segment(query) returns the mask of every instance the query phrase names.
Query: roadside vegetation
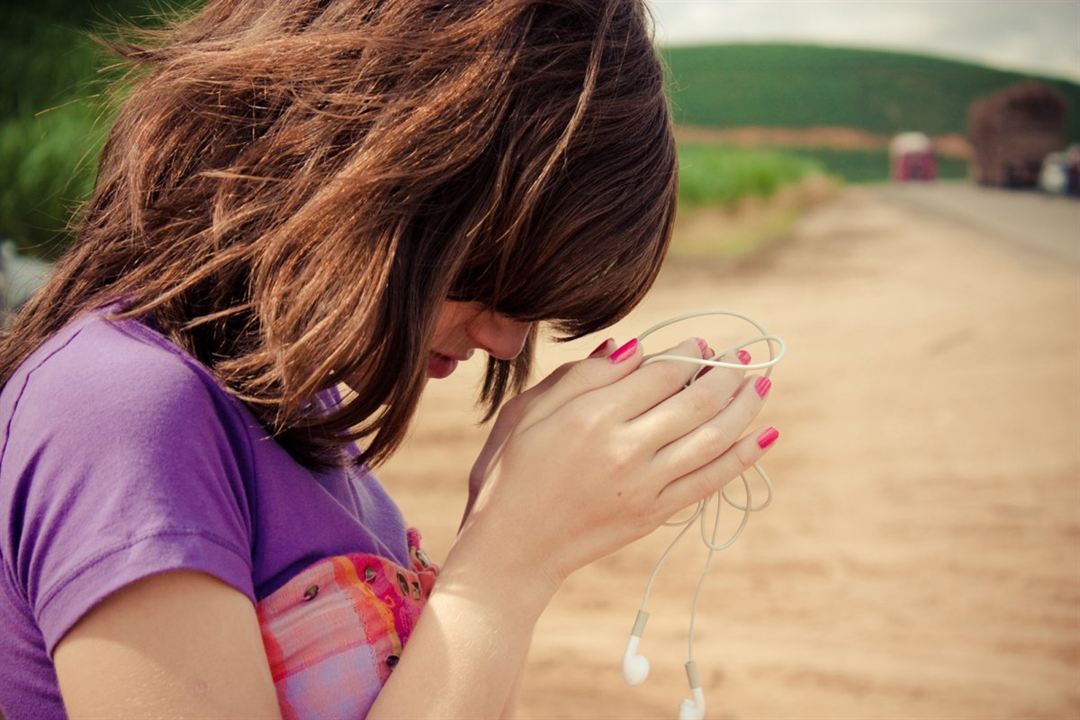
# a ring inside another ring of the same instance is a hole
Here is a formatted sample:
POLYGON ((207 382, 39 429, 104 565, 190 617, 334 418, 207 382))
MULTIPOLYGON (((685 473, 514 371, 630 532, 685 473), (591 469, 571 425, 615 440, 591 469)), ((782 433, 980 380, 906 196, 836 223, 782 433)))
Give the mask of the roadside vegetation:
POLYGON ((5 104, 0 112, 0 173, 5 180, 0 197, 0 237, 14 238, 22 249, 44 257, 56 256, 67 240, 62 230, 73 206, 90 192, 93 180, 93 164, 100 147, 102 133, 94 128, 103 108, 97 100, 94 69, 103 59, 97 48, 75 26, 43 21, 42 15, 7 5, 0 8, 0 22, 11 40, 0 43, 0 82, 4 89, 5 104))
POLYGON ((90 38, 89 32, 99 25, 107 27, 121 18, 136 20, 150 7, 170 8, 159 0, 112 0, 85 3, 66 0, 16 0, 0 6, 0 83, 5 101, 0 111, 0 238, 13 238, 24 252, 48 259, 55 258, 70 241, 64 230, 73 209, 87 197, 93 186, 96 162, 111 117, 103 92, 119 75, 105 50, 90 38))
POLYGON ((678 149, 680 171, 679 176, 680 183, 679 196, 680 208, 687 209, 713 205, 731 206, 746 196, 769 198, 785 185, 798 181, 812 174, 825 174, 825 167, 815 160, 789 153, 770 150, 688 143, 681 143, 678 149))
POLYGON ((680 170, 679 209, 671 251, 672 258, 716 258, 730 260, 744 256, 784 236, 806 209, 830 197, 841 179, 830 175, 826 166, 813 157, 775 150, 683 142, 678 149, 680 170))

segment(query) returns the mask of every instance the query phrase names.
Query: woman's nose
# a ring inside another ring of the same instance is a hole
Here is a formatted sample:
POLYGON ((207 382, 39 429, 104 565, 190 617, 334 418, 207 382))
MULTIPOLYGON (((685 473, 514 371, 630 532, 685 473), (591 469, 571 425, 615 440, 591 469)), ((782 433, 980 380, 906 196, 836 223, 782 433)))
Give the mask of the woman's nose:
POLYGON ((478 314, 469 325, 469 334, 473 341, 481 348, 497 359, 510 360, 518 356, 522 350, 532 323, 512 319, 496 313, 486 311, 478 314))

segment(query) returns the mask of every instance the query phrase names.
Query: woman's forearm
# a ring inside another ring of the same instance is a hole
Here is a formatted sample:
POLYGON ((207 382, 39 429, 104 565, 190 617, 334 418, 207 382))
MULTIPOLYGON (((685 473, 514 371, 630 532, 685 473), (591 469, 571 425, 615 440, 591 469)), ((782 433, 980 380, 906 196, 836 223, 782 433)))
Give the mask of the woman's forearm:
MULTIPOLYGON (((530 643, 527 643, 524 655, 515 675, 515 679, 512 685, 508 698, 500 715, 498 720, 515 720, 519 717, 518 708, 519 697, 526 663, 529 650, 530 643)), ((530 632, 530 639, 531 641, 532 632, 530 632)))
MULTIPOLYGON (((531 642, 532 631, 530 631, 524 654, 515 673, 509 694, 501 712, 498 716, 499 720, 517 720, 518 716, 517 708, 524 671, 531 642)), ((470 476, 470 490, 468 500, 458 531, 459 535, 468 518, 480 486, 480 481, 470 476)))
POLYGON ((513 686, 524 663, 535 624, 556 589, 541 578, 505 563, 494 562, 483 546, 461 535, 440 572, 439 578, 398 663, 368 714, 369 720, 421 720, 431 718, 480 720, 499 717, 505 710, 513 686))

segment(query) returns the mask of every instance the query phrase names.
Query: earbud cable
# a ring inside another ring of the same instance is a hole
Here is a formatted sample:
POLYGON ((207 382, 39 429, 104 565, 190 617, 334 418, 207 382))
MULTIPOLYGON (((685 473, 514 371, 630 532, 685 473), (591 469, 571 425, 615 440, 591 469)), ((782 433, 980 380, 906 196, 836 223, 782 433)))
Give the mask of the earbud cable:
MULTIPOLYGON (((693 645, 696 610, 701 589, 707 576, 716 549, 715 544, 716 534, 718 530, 722 503, 717 501, 711 542, 707 539, 703 538, 709 546, 706 559, 702 573, 696 585, 692 602, 688 642, 688 662, 693 662, 693 645)), ((708 508, 711 497, 704 502, 703 517, 708 508)), ((744 476, 740 475, 744 483, 746 483, 744 476)), ((704 521, 701 528, 704 534, 704 521)), ((746 516, 744 512, 744 525, 746 516)), ((747 492, 749 488, 747 484, 747 492)))
MULTIPOLYGON (((740 537, 748 522, 750 513, 762 511, 772 502, 773 488, 771 481, 759 463, 752 466, 764 483, 767 497, 758 505, 753 504, 750 484, 743 472, 739 476, 744 489, 745 501, 741 503, 730 497, 725 488, 699 502, 691 515, 686 520, 666 521, 665 526, 683 526, 657 561, 646 586, 639 611, 645 613, 652 587, 670 552, 696 520, 700 517, 701 538, 708 549, 705 564, 696 586, 692 602, 688 646, 688 662, 692 661, 694 629, 699 595, 715 552, 731 546, 740 537), (720 544, 716 543, 721 507, 725 503, 742 512, 739 524, 729 538, 720 544), (717 502, 711 538, 707 529, 707 512, 709 504, 715 497, 717 502)), ((698 364, 703 368, 689 380, 687 387, 699 378, 706 367, 724 367, 742 370, 765 369, 764 377, 768 377, 773 367, 782 360, 786 352, 786 346, 782 339, 769 333, 754 320, 738 312, 723 310, 703 310, 683 314, 664 321, 649 328, 638 336, 639 342, 656 331, 673 324, 697 317, 716 315, 729 315, 743 319, 756 327, 761 334, 718 353, 715 357, 721 357, 763 341, 768 344, 770 359, 765 362, 744 364, 678 355, 661 355, 647 356, 644 364, 668 360, 698 364), (774 354, 773 343, 777 343, 778 351, 774 354)))

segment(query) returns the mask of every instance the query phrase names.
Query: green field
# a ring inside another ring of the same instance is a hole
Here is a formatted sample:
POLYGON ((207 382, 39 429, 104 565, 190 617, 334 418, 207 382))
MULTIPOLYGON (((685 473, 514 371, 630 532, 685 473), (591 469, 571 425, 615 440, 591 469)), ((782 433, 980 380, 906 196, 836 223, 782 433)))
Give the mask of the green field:
MULTIPOLYGON (((822 125, 853 127, 884 135, 909 130, 930 134, 965 133, 967 106, 978 97, 1031 77, 947 59, 883 51, 782 44, 668 47, 662 52, 669 66, 669 86, 677 123, 718 127, 752 126, 799 127, 822 125)), ((1047 80, 1061 92, 1070 107, 1067 134, 1072 140, 1080 140, 1080 85, 1062 80, 1047 80)))
POLYGON ((681 208, 699 207, 705 205, 731 205, 744 196, 770 197, 784 185, 798 180, 812 173, 825 173, 825 166, 811 159, 779 151, 688 143, 682 143, 678 148, 680 171, 679 203, 681 208))

